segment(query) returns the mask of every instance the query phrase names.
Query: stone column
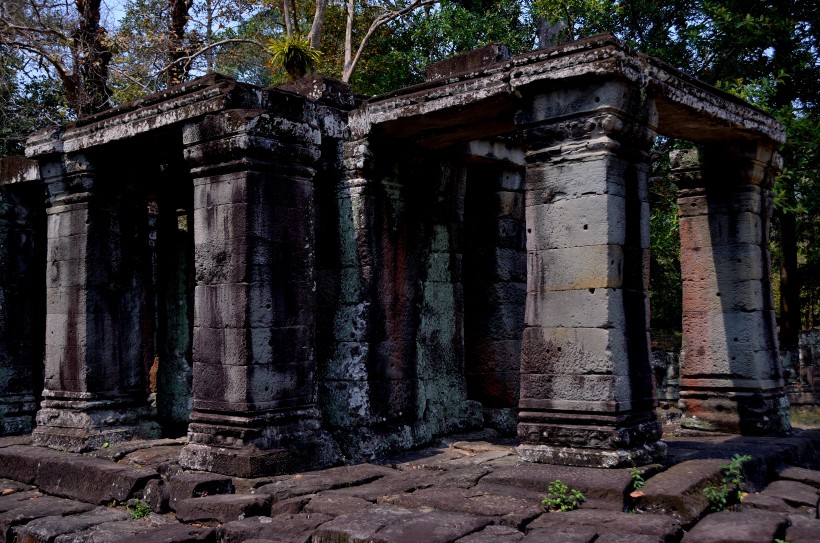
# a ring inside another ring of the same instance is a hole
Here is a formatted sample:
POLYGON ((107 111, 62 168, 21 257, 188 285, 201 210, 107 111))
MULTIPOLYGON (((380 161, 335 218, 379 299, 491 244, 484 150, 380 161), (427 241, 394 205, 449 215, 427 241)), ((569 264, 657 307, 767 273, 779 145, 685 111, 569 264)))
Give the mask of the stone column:
POLYGON ((778 434, 789 429, 788 410, 777 342, 768 247, 769 220, 772 207, 771 191, 777 157, 771 146, 749 143, 734 145, 708 145, 699 150, 681 151, 672 154, 672 163, 680 190, 678 199, 681 243, 681 268, 683 284, 683 357, 680 371, 682 422, 683 427, 743 434, 778 434))
POLYGON ((314 352, 315 318, 313 176, 319 152, 320 135, 311 105, 302 98, 273 90, 269 97, 272 114, 240 110, 229 111, 186 126, 183 137, 194 180, 194 231, 196 284, 194 298, 193 354, 194 373, 194 409, 189 427, 190 444, 183 450, 179 463, 185 467, 244 477, 326 465, 337 461, 338 449, 333 441, 320 433, 314 386, 315 358, 314 352))
POLYGON ((0 160, 0 435, 31 433, 37 406, 34 393, 41 391, 42 351, 44 297, 44 193, 42 185, 36 180, 37 172, 36 163, 16 156, 0 160))
POLYGON ((648 334, 648 151, 653 141, 654 105, 627 83, 611 82, 534 97, 520 121, 528 147, 525 193, 528 277, 521 365, 521 392, 518 430, 520 458, 528 461, 598 467, 612 467, 653 462, 666 454, 656 413, 648 334))
POLYGON ((45 387, 33 437, 34 444, 78 452, 99 447, 108 442, 155 435, 157 426, 144 420, 150 415, 146 377, 152 354, 151 313, 146 294, 148 269, 145 202, 107 179, 100 179, 87 155, 67 155, 40 159, 41 174, 48 190, 46 278, 45 387))

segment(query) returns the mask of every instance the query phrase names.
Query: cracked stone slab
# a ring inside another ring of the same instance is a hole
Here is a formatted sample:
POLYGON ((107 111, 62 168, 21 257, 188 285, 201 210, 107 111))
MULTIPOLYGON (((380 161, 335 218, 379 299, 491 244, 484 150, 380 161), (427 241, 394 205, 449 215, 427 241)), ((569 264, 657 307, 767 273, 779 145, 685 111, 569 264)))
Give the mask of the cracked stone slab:
POLYGON ((573 488, 582 492, 586 498, 604 501, 612 503, 616 510, 621 510, 624 505, 625 495, 632 489, 632 482, 629 470, 625 469, 602 469, 540 464, 538 465, 526 465, 497 469, 481 479, 481 483, 502 485, 519 487, 540 492, 546 495, 550 481, 559 480, 573 488))
POLYGON ((183 524, 171 524, 166 526, 162 526, 144 533, 137 534, 120 540, 115 543, 145 543, 149 541, 152 543, 216 543, 216 530, 213 528, 188 526, 183 524))
MULTIPOLYGON (((141 519, 130 519, 122 521, 108 522, 95 525, 85 530, 69 534, 58 536, 53 543, 121 543, 122 540, 138 534, 142 534, 170 524, 176 524, 176 521, 167 516, 152 514, 141 519)), ((148 541, 143 536, 142 542, 148 541)))
POLYGON ((375 533, 368 541, 372 543, 417 543, 421 541, 428 543, 448 543, 473 533, 485 527, 491 523, 491 518, 467 514, 444 511, 431 511, 418 514, 388 525, 375 533))
POLYGON ((689 523, 701 517, 711 505, 703 491, 705 487, 721 485, 723 475, 721 466, 725 464, 725 460, 700 460, 685 461, 649 478, 641 490, 642 496, 636 502, 637 506, 650 512, 671 515, 685 523, 689 523))
POLYGON ((820 495, 815 487, 795 481, 783 480, 779 480, 771 483, 761 492, 764 495, 779 498, 792 505, 799 506, 817 507, 820 500, 820 495))
POLYGON ((784 539, 790 543, 816 543, 820 537, 820 519, 797 515, 789 515, 789 520, 792 524, 786 530, 786 535, 784 539))
POLYGON ((597 540, 598 536, 597 529, 586 526, 568 526, 560 528, 556 527, 548 528, 540 528, 531 530, 521 541, 521 543, 542 543, 546 541, 552 542, 569 543, 592 543, 597 540))
MULTIPOLYGON (((219 543, 241 543, 251 538, 264 539, 271 539, 280 543, 306 543, 319 526, 334 519, 333 517, 323 514, 282 514, 271 517, 253 517, 238 521, 229 522, 221 526, 218 530, 219 543)), ((311 539, 315 543, 317 539, 311 539)))
POLYGON ((682 543, 733 543, 741 541, 745 543, 771 543, 774 539, 783 537, 789 522, 786 515, 772 512, 756 510, 748 510, 739 512, 725 511, 708 515, 692 528, 683 538, 682 543))
POLYGON ((359 512, 347 515, 342 515, 318 528, 313 535, 312 543, 357 543, 363 541, 369 541, 380 530, 389 525, 417 516, 419 513, 405 508, 387 505, 375 505, 359 512))
POLYGON ((75 501, 49 496, 41 496, 20 502, 20 506, 0 514, 0 532, 8 541, 10 532, 13 528, 22 524, 26 524, 38 518, 57 515, 62 516, 84 513, 93 509, 92 505, 75 501))
POLYGON ((778 475, 781 479, 795 481, 820 488, 820 471, 816 471, 794 466, 789 466, 779 470, 778 475))
POLYGON ((479 531, 457 540, 456 543, 520 543, 525 536, 522 532, 510 527, 501 525, 490 525, 479 531))
POLYGON ((231 478, 216 474, 206 473, 181 473, 170 478, 168 482, 169 490, 168 488, 169 496, 168 505, 172 510, 176 510, 177 504, 184 499, 197 498, 204 496, 227 494, 234 494, 234 487, 231 478))
POLYGON ((176 505, 176 516, 180 521, 188 523, 199 521, 215 520, 223 523, 255 516, 266 516, 270 514, 272 499, 269 495, 245 494, 218 494, 210 496, 180 500, 176 505))
POLYGON ((539 530, 567 530, 568 526, 575 526, 590 527, 597 530, 606 529, 600 534, 613 532, 652 536, 663 538, 671 542, 679 540, 682 530, 680 522, 669 516, 648 513, 644 514, 633 514, 603 510, 589 509, 579 509, 574 511, 562 512, 551 512, 541 515, 527 526, 527 533, 539 530))
POLYGON ((336 517, 345 514, 355 513, 372 505, 370 501, 355 497, 336 493, 336 491, 328 491, 317 496, 312 499, 304 506, 303 511, 308 514, 319 513, 327 514, 336 517))
POLYGON ((100 524, 126 520, 130 516, 125 510, 116 508, 97 507, 88 512, 66 516, 49 516, 33 520, 15 531, 18 543, 51 543, 59 536, 81 532, 100 524))
POLYGON ((430 508, 438 510, 470 514, 478 516, 492 517, 499 523, 518 529, 528 522, 543 513, 544 509, 539 500, 531 500, 511 495, 506 495, 479 489, 434 488, 421 489, 413 493, 399 494, 380 498, 378 502, 414 509, 430 508))
POLYGON ((387 467, 369 464, 361 464, 357 465, 337 467, 320 471, 275 477, 272 483, 261 486, 254 491, 258 493, 268 494, 279 500, 301 495, 316 493, 322 491, 355 486, 365 484, 386 476, 395 474, 395 470, 387 467))

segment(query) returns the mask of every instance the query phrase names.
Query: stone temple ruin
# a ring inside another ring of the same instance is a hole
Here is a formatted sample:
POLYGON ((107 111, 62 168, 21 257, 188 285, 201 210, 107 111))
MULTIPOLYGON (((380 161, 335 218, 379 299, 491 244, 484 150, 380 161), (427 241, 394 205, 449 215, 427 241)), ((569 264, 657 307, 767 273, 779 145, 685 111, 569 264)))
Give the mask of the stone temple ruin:
POLYGON ((518 431, 520 457, 526 461, 609 467, 655 461, 664 455, 651 366, 648 326, 649 151, 657 135, 686 139, 698 146, 671 157, 679 186, 685 349, 680 370, 680 405, 690 426, 732 433, 777 434, 790 429, 776 335, 767 244, 772 184, 784 127, 747 104, 623 46, 610 36, 597 37, 513 57, 497 45, 433 66, 425 83, 363 100, 336 81, 316 78, 265 90, 213 75, 29 138, 25 160, 5 161, 0 198, 0 372, 0 405, 3 433, 32 433, 37 445, 81 452, 113 441, 164 434, 190 437, 180 461, 185 467, 241 476, 322 465, 423 445, 437 436, 482 426, 518 431))

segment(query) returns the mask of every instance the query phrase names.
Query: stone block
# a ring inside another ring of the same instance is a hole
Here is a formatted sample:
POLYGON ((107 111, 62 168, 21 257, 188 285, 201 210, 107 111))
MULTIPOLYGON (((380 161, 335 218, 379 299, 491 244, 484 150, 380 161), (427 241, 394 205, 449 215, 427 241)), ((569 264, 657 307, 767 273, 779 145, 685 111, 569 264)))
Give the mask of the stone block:
POLYGON ((171 525, 162 526, 147 532, 125 537, 117 540, 117 543, 144 543, 149 540, 152 543, 216 543, 216 529, 207 527, 197 527, 180 524, 169 524, 171 525))
POLYGON ((523 533, 511 527, 502 525, 490 525, 479 531, 459 539, 454 543, 518 543, 522 541, 524 537, 523 533))
POLYGON ((263 494, 218 494, 178 500, 174 505, 176 515, 179 520, 186 523, 214 520, 223 523, 255 516, 265 516, 270 515, 272 501, 270 496, 263 494))
POLYGON ((570 400, 576 402, 628 402, 632 395, 629 376, 600 375, 550 374, 522 374, 520 382, 521 400, 528 399, 570 400))
POLYGON ((770 311, 774 309, 772 296, 770 288, 765 286, 761 280, 734 281, 728 277, 720 277, 716 282, 710 281, 683 281, 682 286, 683 306, 687 312, 691 311, 702 312, 708 311, 743 312, 770 311))
POLYGON ((527 255, 528 276, 528 290, 533 291, 559 291, 604 288, 622 288, 624 284, 625 255, 623 247, 616 245, 591 245, 593 246, 573 247, 535 251, 529 251, 527 255))
POLYGON ((548 249, 577 247, 595 245, 623 245, 627 243, 626 228, 626 198, 609 195, 592 195, 569 200, 561 200, 553 203, 531 205, 527 207, 526 215, 527 237, 527 251, 533 251, 548 249))
POLYGON ((716 286, 728 284, 740 281, 762 280, 768 277, 770 270, 768 251, 759 245, 743 244, 733 244, 713 247, 697 247, 689 249, 681 249, 681 276, 683 281, 701 281, 716 286))
POLYGON ((820 533, 820 519, 812 519, 799 515, 789 515, 790 526, 786 530, 785 537, 782 539, 791 543, 814 543, 817 539, 817 534, 820 533))
POLYGON ((795 481, 816 487, 816 488, 820 489, 820 472, 804 468, 793 466, 786 466, 778 469, 778 475, 781 479, 795 481))
POLYGON ((640 490, 644 495, 637 500, 637 506, 648 511, 655 513, 669 515, 680 520, 685 524, 690 524, 698 520, 709 507, 710 503, 702 490, 706 487, 720 485, 723 477, 721 466, 726 463, 722 460, 690 460, 675 465, 664 471, 648 479, 645 486, 640 490))
POLYGON ((50 543, 60 536, 83 531, 100 524, 125 520, 129 516, 127 512, 121 509, 99 507, 88 512, 64 516, 49 516, 36 519, 30 522, 16 530, 16 542, 21 543, 50 543))
POLYGON ((36 519, 46 517, 65 516, 88 512, 94 508, 92 505, 80 502, 49 496, 43 496, 30 500, 20 506, 0 514, 0 536, 7 541, 14 541, 13 534, 17 526, 28 523, 36 519))
POLYGON ((312 499, 304 506, 303 511, 311 514, 320 513, 329 515, 335 518, 341 515, 351 514, 369 507, 373 504, 366 500, 348 495, 337 493, 334 491, 328 491, 318 495, 312 499))
POLYGON ((796 481, 782 480, 771 482, 762 492, 763 495, 779 498, 793 506, 805 506, 816 509, 820 504, 820 492, 813 486, 796 481))
POLYGON ((533 291, 528 287, 527 301, 525 311, 525 321, 528 326, 550 328, 596 328, 625 330, 627 326, 627 317, 624 310, 624 291, 620 289, 590 289, 544 292, 533 291))
POLYGON ((172 510, 175 510, 176 504, 185 499, 226 494, 231 494, 235 491, 230 478, 214 474, 206 473, 180 473, 170 478, 168 482, 169 492, 169 505, 172 510))
POLYGON ((476 531, 486 526, 492 522, 489 518, 466 514, 441 511, 432 511, 400 520, 393 524, 389 524, 375 533, 369 541, 373 543, 408 543, 422 540, 431 543, 443 543, 453 541, 476 531))
POLYGON ((756 510, 737 511, 725 511, 708 515, 694 526, 689 532, 684 535, 682 543, 725 543, 741 541, 748 543, 769 543, 775 539, 784 535, 789 522, 785 514, 756 510))
MULTIPOLYGON (((738 311, 717 311, 699 312, 685 310, 682 319, 683 336, 685 340, 686 357, 706 355, 713 352, 718 356, 725 357, 731 351, 738 353, 775 350, 776 346, 772 334, 775 318, 773 311, 746 312, 738 311)), ((682 369, 682 373, 689 373, 689 370, 682 369)))
POLYGON ((300 513, 298 514, 282 514, 271 517, 253 517, 224 524, 218 529, 218 539, 220 543, 242 543, 250 539, 270 539, 282 543, 305 543, 309 541, 316 541, 312 537, 318 527, 332 520, 331 516, 319 513, 311 514, 300 513))
POLYGON ((258 488, 256 493, 272 495, 276 500, 324 491, 356 486, 368 483, 387 476, 395 475, 396 471, 387 467, 368 464, 357 464, 359 465, 336 467, 317 472, 310 472, 293 475, 276 476, 273 482, 258 488))
POLYGON ((687 252, 691 249, 716 247, 734 245, 750 245, 761 246, 767 241, 764 237, 765 232, 765 223, 758 213, 745 212, 734 215, 715 215, 681 216, 679 220, 681 245, 682 250, 687 252))
MULTIPOLYGON (((534 520, 527 528, 528 534, 539 530, 554 529, 566 530, 570 526, 577 526, 594 528, 602 536, 613 533, 620 533, 638 536, 656 536, 655 541, 678 541, 682 534, 681 526, 678 521, 665 515, 647 514, 636 515, 622 512, 588 509, 582 509, 556 514, 547 513, 534 520)), ((644 541, 638 537, 627 541, 644 541)))
MULTIPOLYGON (((545 541, 553 541, 563 543, 592 543, 600 540, 597 529, 585 526, 567 526, 561 527, 540 528, 531 530, 521 541, 521 543, 539 543, 545 541)), ((634 541, 634 538, 642 537, 635 534, 629 534, 629 542, 634 541)))
POLYGON ((553 328, 529 327, 524 330, 521 357, 521 372, 541 374, 593 374, 612 373, 616 375, 628 375, 629 361, 625 332, 619 329, 587 328, 553 328))
POLYGON ((361 511, 346 515, 342 515, 333 520, 322 525, 315 531, 312 537, 313 543, 355 543, 361 541, 371 541, 376 533, 388 526, 416 516, 420 514, 405 508, 386 505, 375 505, 361 511))
POLYGON ((489 492, 483 489, 458 489, 433 487, 417 490, 412 493, 395 494, 379 498, 379 503, 394 505, 416 510, 430 508, 435 510, 462 513, 494 518, 494 522, 519 529, 542 513, 543 509, 539 501, 516 496, 512 493, 489 492))

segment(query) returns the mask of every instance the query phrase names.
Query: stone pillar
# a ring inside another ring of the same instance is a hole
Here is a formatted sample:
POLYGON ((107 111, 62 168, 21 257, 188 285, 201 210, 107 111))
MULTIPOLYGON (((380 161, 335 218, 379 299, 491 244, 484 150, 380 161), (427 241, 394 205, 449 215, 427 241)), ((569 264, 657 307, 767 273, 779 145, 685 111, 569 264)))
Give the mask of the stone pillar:
POLYGON ((186 125, 183 138, 194 181, 194 231, 196 284, 194 298, 193 354, 194 371, 194 409, 189 427, 190 444, 183 450, 179 463, 185 467, 244 477, 327 465, 338 460, 338 449, 332 440, 320 433, 314 386, 315 358, 314 352, 315 318, 313 177, 321 140, 311 104, 302 98, 273 90, 268 98, 275 115, 237 109, 208 117, 200 123, 186 125))
POLYGON ((99 178, 88 156, 78 154, 40 159, 41 174, 48 190, 46 280, 45 384, 33 440, 34 444, 77 452, 99 447, 108 442, 155 435, 156 425, 145 421, 150 415, 146 377, 152 354, 151 313, 146 294, 148 271, 145 201, 128 193, 112 180, 99 178))
POLYGON ((771 191, 777 157, 771 146, 750 143, 733 145, 708 145, 698 150, 678 151, 671 156, 679 190, 679 210, 683 291, 683 355, 680 372, 682 425, 689 428, 746 434, 775 434, 789 430, 788 410, 777 341, 768 246, 772 196, 771 191))
POLYGON ((0 435, 22 434, 31 432, 37 407, 35 393, 41 390, 43 320, 44 306, 43 264, 44 250, 44 193, 42 185, 36 181, 36 163, 16 156, 0 160, 0 435))
POLYGON ((525 193, 528 277, 521 365, 521 392, 518 430, 520 458, 528 461, 596 467, 612 467, 653 462, 666 454, 656 413, 648 333, 648 152, 655 134, 647 128, 655 122, 654 105, 627 83, 609 82, 531 98, 529 110, 519 118, 528 145, 525 193))

